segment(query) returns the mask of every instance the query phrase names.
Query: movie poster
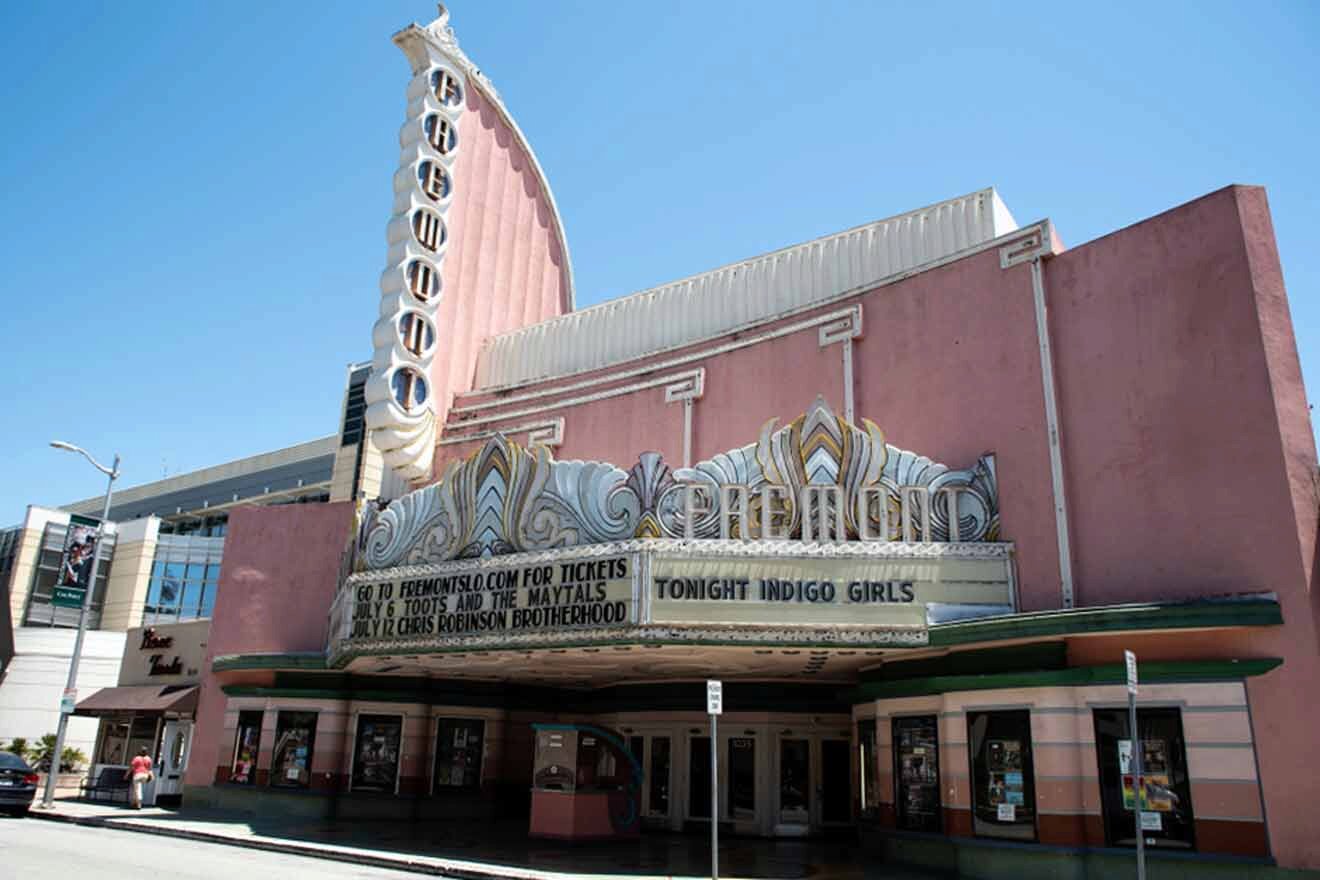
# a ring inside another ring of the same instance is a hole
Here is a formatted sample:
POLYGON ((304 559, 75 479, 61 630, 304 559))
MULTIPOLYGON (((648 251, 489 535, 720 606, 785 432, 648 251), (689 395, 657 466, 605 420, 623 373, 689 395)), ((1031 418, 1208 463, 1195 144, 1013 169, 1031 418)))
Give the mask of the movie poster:
POLYGON ((95 553, 98 527, 96 522, 80 517, 73 517, 68 527, 56 587, 88 588, 92 563, 95 553))
POLYGON ((398 716, 363 715, 359 717, 353 764, 352 787, 354 791, 377 791, 391 793, 395 791, 399 764, 402 724, 402 719, 398 716))
MULTIPOLYGON (((1178 799, 1171 786, 1168 743, 1161 739, 1145 739, 1141 741, 1142 751, 1142 791, 1141 807, 1142 811, 1161 812, 1172 812, 1178 799)), ((1119 740, 1117 744, 1120 770, 1122 776, 1123 806, 1125 810, 1133 810, 1136 800, 1136 781, 1132 759, 1132 746, 1130 740, 1119 740)))

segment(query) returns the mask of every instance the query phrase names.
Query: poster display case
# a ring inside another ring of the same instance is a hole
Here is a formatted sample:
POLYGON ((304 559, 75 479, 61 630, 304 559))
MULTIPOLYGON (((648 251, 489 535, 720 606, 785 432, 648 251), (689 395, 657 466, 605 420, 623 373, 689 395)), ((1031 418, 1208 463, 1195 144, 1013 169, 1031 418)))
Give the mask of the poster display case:
POLYGON ((358 716, 354 745, 351 790, 394 793, 397 789, 403 718, 398 715, 364 715, 358 716))
POLYGON ((907 830, 937 832, 942 828, 940 791, 937 717, 933 715, 894 718, 892 724, 894 750, 896 795, 895 799, 898 828, 907 830))
POLYGON ((240 711, 236 731, 234 751, 229 778, 230 783, 244 785, 252 785, 256 783, 257 764, 260 746, 261 730, 263 715, 262 711, 240 711))
POLYGON ((317 712, 281 711, 278 717, 272 761, 270 784, 275 787, 306 788, 310 786, 312 758, 317 719, 317 712))
POLYGON ((968 712, 967 719, 973 790, 973 830, 979 836, 1024 840, 1034 840, 1036 836, 1036 818, 1030 714, 1028 710, 968 712))
POLYGON ((1133 743, 1126 709, 1096 709, 1094 715, 1103 811, 1107 843, 1112 846, 1135 846, 1139 800, 1140 827, 1146 847, 1188 850, 1195 848, 1193 814, 1180 711, 1176 708, 1139 708, 1137 714, 1142 762, 1142 785, 1139 799, 1132 751, 1133 743))

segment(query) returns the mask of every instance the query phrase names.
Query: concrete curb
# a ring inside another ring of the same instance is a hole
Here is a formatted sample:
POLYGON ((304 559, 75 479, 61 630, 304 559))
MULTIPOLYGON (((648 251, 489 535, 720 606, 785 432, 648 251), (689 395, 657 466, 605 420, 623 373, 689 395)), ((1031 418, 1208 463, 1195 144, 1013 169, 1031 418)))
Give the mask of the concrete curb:
POLYGON ((178 838, 264 851, 322 859, 364 866, 470 880, 556 880, 567 875, 541 872, 530 869, 519 869, 503 872, 494 865, 490 871, 473 870, 435 862, 375 855, 362 852, 331 849, 293 843, 277 842, 260 838, 240 838, 205 832, 148 825, 143 823, 95 817, 81 817, 33 808, 28 817, 62 823, 178 838))

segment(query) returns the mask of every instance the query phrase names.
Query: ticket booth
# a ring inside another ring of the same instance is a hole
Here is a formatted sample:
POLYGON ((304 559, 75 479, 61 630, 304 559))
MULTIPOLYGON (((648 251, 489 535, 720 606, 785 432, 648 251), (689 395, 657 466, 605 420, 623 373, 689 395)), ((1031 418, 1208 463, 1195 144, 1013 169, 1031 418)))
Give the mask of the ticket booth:
POLYGON ((530 836, 574 840, 605 839, 634 837, 639 834, 643 774, 641 766, 619 737, 599 727, 575 724, 534 724, 535 740, 530 836))

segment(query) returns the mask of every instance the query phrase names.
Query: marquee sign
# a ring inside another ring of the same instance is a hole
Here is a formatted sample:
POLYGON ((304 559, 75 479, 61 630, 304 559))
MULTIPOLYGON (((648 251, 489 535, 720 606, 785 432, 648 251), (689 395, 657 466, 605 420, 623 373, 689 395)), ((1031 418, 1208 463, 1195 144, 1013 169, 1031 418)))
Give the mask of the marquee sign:
POLYGON ((925 645, 927 613, 933 606, 954 605, 1011 610, 1013 599, 1010 544, 851 543, 805 547, 800 542, 652 539, 357 573, 349 576, 331 611, 331 658, 357 651, 414 653, 438 649, 490 649, 626 641, 651 641, 908 646, 925 645))
POLYGON ((973 468, 959 471, 889 445, 873 422, 854 427, 818 400, 806 414, 781 429, 769 421, 757 442, 672 472, 657 454, 647 452, 628 472, 605 462, 554 461, 547 449, 529 450, 496 435, 475 455, 449 466, 440 482, 363 513, 351 555, 352 567, 332 608, 330 653, 415 651, 648 639, 725 641, 730 643, 924 645, 928 614, 934 606, 972 606, 1007 611, 1013 608, 1011 544, 999 543, 994 458, 985 455, 973 468))

